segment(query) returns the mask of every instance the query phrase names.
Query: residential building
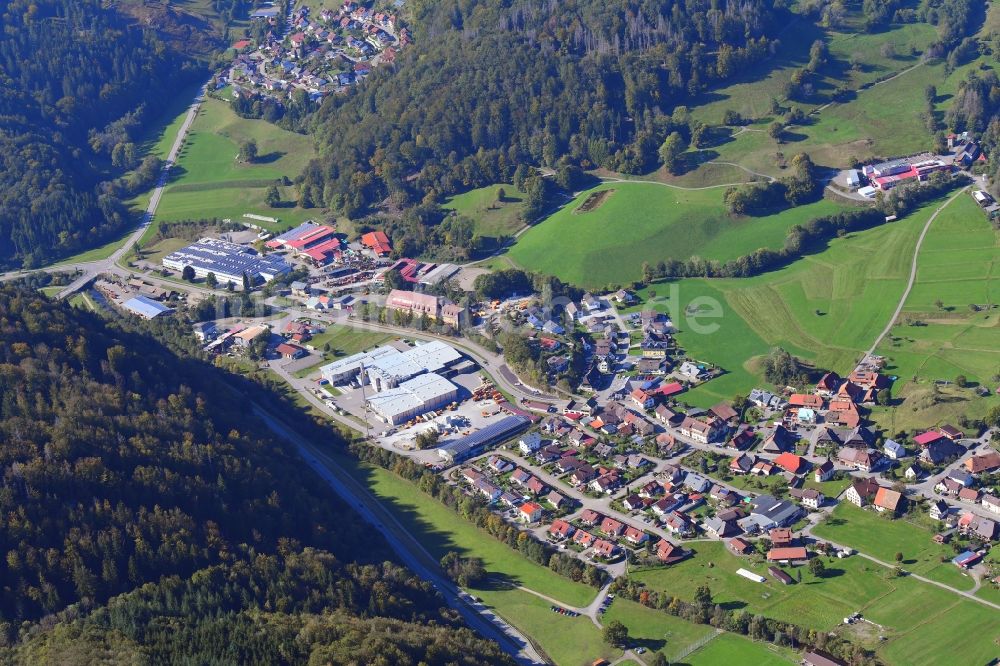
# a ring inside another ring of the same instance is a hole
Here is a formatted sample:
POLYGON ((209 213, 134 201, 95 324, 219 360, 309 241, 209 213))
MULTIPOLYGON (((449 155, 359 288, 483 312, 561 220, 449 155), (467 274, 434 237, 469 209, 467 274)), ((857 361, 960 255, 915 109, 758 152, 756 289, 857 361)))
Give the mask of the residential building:
POLYGON ((835 467, 831 460, 829 458, 814 469, 814 478, 817 483, 824 482, 830 480, 835 473, 835 467))
POLYGON ((889 438, 884 444, 883 451, 886 457, 892 460, 897 460, 906 456, 906 451, 904 446, 889 438))
POLYGON ((524 455, 529 455, 539 450, 542 445, 542 439, 540 434, 536 432, 530 432, 521 437, 518 443, 520 452, 524 455))
POLYGON ((997 497, 991 494, 984 494, 981 500, 982 506, 993 514, 1000 514, 1000 498, 997 497))
POLYGON ((534 502, 526 502, 519 507, 519 519, 527 523, 535 523, 541 520, 543 512, 542 506, 534 502))
POLYGON ((901 493, 881 486, 876 493, 873 503, 875 510, 879 512, 889 512, 893 514, 899 513, 902 509, 905 503, 905 499, 901 493))
POLYGON ((859 507, 864 507, 872 501, 880 488, 879 484, 873 478, 866 478, 862 479, 855 479, 845 492, 845 498, 852 503, 859 507))
POLYGON ((548 530, 549 534, 554 537, 561 540, 571 537, 576 530, 569 522, 561 519, 557 519, 553 521, 548 530))
POLYGON ((1000 468, 1000 453, 994 452, 990 452, 986 454, 972 456, 963 463, 970 474, 977 474, 987 472, 993 472, 1000 468))

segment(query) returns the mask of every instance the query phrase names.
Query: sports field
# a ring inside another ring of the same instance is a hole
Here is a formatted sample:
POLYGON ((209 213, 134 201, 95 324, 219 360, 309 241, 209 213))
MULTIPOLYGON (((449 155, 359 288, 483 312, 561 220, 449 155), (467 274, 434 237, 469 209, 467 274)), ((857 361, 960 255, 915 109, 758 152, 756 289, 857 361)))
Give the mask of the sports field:
POLYGON ((247 212, 280 219, 276 228, 284 228, 321 214, 319 209, 306 210, 291 206, 298 196, 294 187, 278 187, 283 206, 272 209, 263 202, 268 185, 284 177, 295 179, 314 155, 313 143, 309 137, 284 130, 265 121, 244 119, 232 112, 228 103, 209 97, 203 104, 181 151, 171 182, 165 190, 156 215, 157 220, 217 218, 239 220, 247 212), (253 163, 241 163, 237 158, 241 143, 251 139, 257 142, 259 158, 253 163))
POLYGON ((900 378, 892 393, 903 401, 890 410, 880 410, 880 422, 895 429, 930 426, 945 420, 956 420, 963 414, 979 418, 996 399, 994 375, 1000 374, 1000 270, 997 257, 997 233, 970 196, 961 196, 944 209, 931 226, 918 257, 917 279, 904 307, 903 317, 877 351, 889 359, 888 371, 900 378), (966 376, 972 387, 983 385, 990 389, 991 398, 980 398, 969 388, 950 386, 934 387, 936 381, 952 381, 959 375, 966 376))
POLYGON ((525 233, 510 250, 508 257, 525 268, 555 275, 566 281, 582 286, 599 287, 611 284, 624 284, 640 278, 643 262, 655 263, 665 258, 687 259, 693 256, 722 261, 730 260, 762 247, 779 248, 789 227, 841 210, 840 206, 826 200, 786 210, 767 217, 734 219, 726 213, 722 199, 724 189, 683 190, 652 182, 608 182, 581 194, 557 212, 525 233), (613 190, 596 208, 583 212, 578 210, 592 193, 613 190))

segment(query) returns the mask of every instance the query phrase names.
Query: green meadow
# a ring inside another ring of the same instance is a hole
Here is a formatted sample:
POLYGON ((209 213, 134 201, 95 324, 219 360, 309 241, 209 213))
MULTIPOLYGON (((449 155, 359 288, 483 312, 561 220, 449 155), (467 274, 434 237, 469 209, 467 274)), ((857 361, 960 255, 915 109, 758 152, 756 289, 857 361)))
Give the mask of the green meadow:
POLYGON ((294 205, 297 195, 294 187, 279 186, 282 207, 271 208, 263 202, 268 186, 283 178, 294 179, 314 155, 313 141, 307 136, 287 131, 265 121, 240 118, 234 113, 226 102, 209 97, 202 106, 180 153, 170 184, 166 187, 156 215, 157 220, 167 220, 214 218, 240 220, 246 212, 280 219, 278 225, 263 225, 283 229, 310 218, 321 217, 321 209, 302 209, 294 205), (251 139, 256 141, 259 155, 255 163, 241 163, 237 158, 241 143, 251 139))
POLYGON ((447 198, 442 206, 446 210, 453 211, 457 214, 471 219, 475 226, 475 235, 494 238, 513 235, 524 225, 519 215, 523 209, 523 195, 510 184, 500 184, 475 189, 447 198), (501 189, 505 192, 502 201, 498 195, 501 189))
POLYGON ((969 194, 962 195, 941 212, 929 230, 918 257, 916 280, 904 306, 903 315, 877 350, 888 359, 887 370, 900 378, 893 395, 900 400, 889 409, 877 410, 876 415, 880 423, 895 430, 926 427, 965 416, 978 418, 997 400, 995 375, 1000 374, 1000 311, 996 302, 1000 293, 1000 268, 997 261, 998 234, 969 194), (935 382, 953 380, 960 375, 966 376, 970 388, 951 386, 935 387, 935 382), (989 388, 990 398, 977 397, 972 387, 981 386, 989 388))
POLYGON ((841 206, 826 200, 790 209, 765 217, 732 218, 725 210, 722 200, 723 189, 684 190, 653 182, 607 182, 581 194, 558 211, 523 234, 506 256, 525 268, 555 275, 568 282, 591 287, 626 283, 640 278, 643 261, 653 263, 668 257, 685 260, 693 256, 722 261, 730 260, 762 247, 779 248, 789 227, 841 210, 841 206), (580 212, 580 207, 594 192, 611 191, 597 208, 580 212))
POLYGON ((782 347, 820 367, 847 373, 890 318, 904 290, 916 241, 926 220, 942 201, 931 202, 901 220, 832 240, 823 252, 805 257, 780 270, 745 279, 691 279, 655 284, 639 292, 645 304, 636 307, 653 307, 670 314, 678 331, 676 338, 689 357, 718 364, 727 373, 685 393, 685 400, 704 407, 745 392, 762 382, 757 361, 775 347, 782 347), (709 306, 694 309, 700 303, 718 307, 718 318, 705 316, 709 306))

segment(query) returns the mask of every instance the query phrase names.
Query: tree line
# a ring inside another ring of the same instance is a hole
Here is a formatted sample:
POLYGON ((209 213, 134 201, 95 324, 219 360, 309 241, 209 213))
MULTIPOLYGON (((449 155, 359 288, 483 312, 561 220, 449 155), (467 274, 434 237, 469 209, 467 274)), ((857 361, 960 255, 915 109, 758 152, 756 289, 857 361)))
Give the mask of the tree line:
POLYGON ((508 523, 485 505, 481 498, 466 495, 460 487, 449 484, 439 475, 425 468, 418 462, 364 442, 352 442, 349 446, 350 452, 361 461, 377 465, 415 483, 421 491, 428 494, 462 517, 527 558, 565 577, 596 587, 601 587, 607 578, 604 571, 579 559, 558 551, 550 545, 539 540, 530 533, 508 523))
POLYGON ((0 266, 34 266, 45 260, 95 245, 129 225, 131 215, 121 200, 149 184, 159 169, 158 161, 140 162, 138 145, 154 109, 163 107, 162 100, 202 73, 199 66, 184 55, 171 52, 153 30, 145 29, 98 0, 13 0, 0 5, 0 77, 4 82, 4 93, 0 98, 0 266), (136 173, 122 179, 120 174, 138 167, 136 173))
MULTIPOLYGON (((303 460, 246 412, 246 401, 263 390, 227 377, 195 356, 178 356, 143 330, 185 329, 188 349, 197 347, 183 322, 108 323, 96 315, 49 300, 25 286, 0 286, 0 533, 0 575, 0 659, 87 662, 86 654, 142 655, 154 663, 306 663, 311 659, 334 663, 508 663, 496 645, 471 634, 428 584, 395 562, 390 547, 315 475, 302 473, 303 460), (304 631, 313 639, 304 643, 294 637, 304 631)), ((323 441, 343 442, 339 435, 323 429, 323 441)), ((296 426, 317 436, 307 421, 296 426)))
POLYGON ((680 3, 669 0, 646 0, 632 7, 589 0, 572 4, 449 0, 414 3, 416 43, 400 55, 395 66, 376 68, 367 82, 342 95, 330 96, 309 122, 323 154, 304 171, 303 182, 322 203, 355 218, 386 200, 405 208, 473 187, 510 180, 519 164, 536 164, 556 168, 563 158, 582 168, 601 167, 633 173, 654 166, 674 106, 768 57, 787 12, 768 0, 680 3))

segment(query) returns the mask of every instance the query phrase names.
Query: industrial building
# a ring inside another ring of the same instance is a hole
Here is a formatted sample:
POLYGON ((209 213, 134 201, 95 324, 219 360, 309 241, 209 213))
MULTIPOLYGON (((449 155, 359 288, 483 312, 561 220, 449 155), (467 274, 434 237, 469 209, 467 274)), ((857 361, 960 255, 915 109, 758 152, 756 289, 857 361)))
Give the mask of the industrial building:
POLYGON ((449 464, 460 462, 483 452, 487 447, 512 437, 528 427, 530 420, 524 417, 515 415, 506 417, 478 431, 460 439, 442 445, 438 450, 439 456, 449 464))
POLYGON ((324 264, 340 256, 342 247, 342 241, 335 233, 335 229, 327 225, 322 225, 311 222, 306 222, 266 242, 266 247, 273 249, 284 248, 292 249, 298 256, 310 259, 319 264, 324 264))
POLYGON ((172 309, 164 305, 144 296, 138 296, 123 302, 122 307, 127 311, 140 316, 146 319, 151 319, 163 314, 167 314, 174 311, 172 309))
POLYGON ((384 421, 392 425, 399 425, 427 412, 444 406, 458 399, 459 388, 448 380, 434 373, 418 375, 400 383, 396 386, 377 393, 367 399, 367 406, 384 421))
POLYGON ((377 392, 398 386, 401 382, 423 373, 443 373, 462 360, 462 355, 451 346, 444 342, 436 340, 412 347, 404 352, 387 345, 339 359, 321 368, 322 377, 334 385, 346 383, 357 379, 363 365, 365 372, 364 382, 371 383, 377 392))
POLYGON ((164 267, 180 271, 189 265, 193 269, 196 277, 203 278, 212 272, 220 283, 232 282, 238 285, 242 282, 245 273, 253 284, 262 281, 267 282, 292 269, 281 257, 260 255, 251 248, 226 241, 212 238, 202 238, 198 242, 169 254, 163 258, 162 263, 164 267))
POLYGON ((394 289, 389 294, 384 305, 388 310, 408 313, 417 318, 425 316, 433 320, 437 320, 459 329, 464 324, 466 316, 466 309, 459 305, 444 302, 441 298, 434 295, 412 291, 394 289))

